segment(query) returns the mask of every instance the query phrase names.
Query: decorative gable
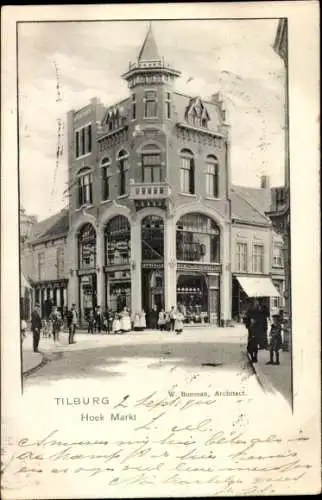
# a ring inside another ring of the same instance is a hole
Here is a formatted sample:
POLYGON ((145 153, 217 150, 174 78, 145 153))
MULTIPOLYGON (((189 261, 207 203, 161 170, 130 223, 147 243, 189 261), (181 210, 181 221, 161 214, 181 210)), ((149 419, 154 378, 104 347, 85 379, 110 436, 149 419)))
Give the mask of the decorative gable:
POLYGON ((200 127, 207 128, 208 126, 208 122, 210 121, 210 117, 208 112, 201 98, 200 97, 196 97, 191 99, 185 113, 185 120, 191 125, 196 127, 200 127))
POLYGON ((112 130, 120 128, 125 125, 127 114, 125 108, 121 105, 117 105, 107 110, 103 119, 103 126, 107 126, 109 130, 112 130))

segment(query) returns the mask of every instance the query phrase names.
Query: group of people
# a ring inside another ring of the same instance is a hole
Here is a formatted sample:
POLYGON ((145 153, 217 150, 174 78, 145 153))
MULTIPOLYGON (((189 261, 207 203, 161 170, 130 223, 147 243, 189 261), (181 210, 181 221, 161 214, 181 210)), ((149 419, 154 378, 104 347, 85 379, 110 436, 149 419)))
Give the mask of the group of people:
POLYGON ((270 315, 269 311, 265 304, 257 299, 255 299, 254 303, 249 307, 244 318, 244 323, 248 331, 248 335, 247 350, 251 357, 252 362, 255 363, 258 361, 258 349, 268 349, 270 353, 270 358, 267 364, 278 365, 280 364, 279 357, 279 352, 282 347, 282 324, 280 314, 273 314, 271 327, 268 336, 268 322, 270 315))
MULTIPOLYGON (((40 304, 36 304, 31 314, 31 329, 33 337, 33 352, 39 352, 39 345, 41 333, 42 332, 44 338, 53 338, 54 342, 59 341, 59 335, 63 325, 63 319, 61 314, 58 310, 56 306, 53 306, 48 318, 41 320, 40 304)), ((74 339, 78 317, 75 304, 72 304, 72 308, 67 313, 67 324, 69 332, 68 341, 70 345, 76 343, 74 339)), ((27 326, 25 320, 22 323, 22 340, 24 338, 27 326)))
MULTIPOLYGON (((175 331, 177 335, 182 333, 184 316, 181 311, 172 307, 170 311, 160 310, 155 305, 146 315, 145 311, 135 312, 132 317, 128 308, 124 307, 122 311, 116 313, 111 310, 102 313, 100 306, 97 306, 94 311, 92 310, 87 314, 88 333, 94 334, 104 331, 109 334, 116 334, 134 331, 142 331, 147 327, 150 329, 158 329, 161 331, 175 331)), ((57 307, 53 306, 48 318, 44 319, 41 318, 40 305, 36 304, 31 316, 31 329, 33 337, 33 348, 34 352, 39 352, 39 346, 41 331, 44 338, 52 338, 54 342, 58 342, 60 334, 64 324, 63 318, 57 307)), ((77 326, 79 322, 75 304, 72 304, 71 309, 67 311, 68 343, 75 344, 75 335, 77 326)), ((26 322, 22 320, 22 341, 24 337, 26 329, 26 322)))

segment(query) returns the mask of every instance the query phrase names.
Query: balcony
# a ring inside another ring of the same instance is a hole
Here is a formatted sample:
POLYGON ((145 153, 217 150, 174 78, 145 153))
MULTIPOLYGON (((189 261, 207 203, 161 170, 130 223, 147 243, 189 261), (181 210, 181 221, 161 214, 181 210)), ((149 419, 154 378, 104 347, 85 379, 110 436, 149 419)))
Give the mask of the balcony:
POLYGON ((160 182, 158 183, 132 183, 130 187, 130 198, 134 200, 160 200, 168 198, 171 194, 171 190, 170 185, 164 182, 160 182))

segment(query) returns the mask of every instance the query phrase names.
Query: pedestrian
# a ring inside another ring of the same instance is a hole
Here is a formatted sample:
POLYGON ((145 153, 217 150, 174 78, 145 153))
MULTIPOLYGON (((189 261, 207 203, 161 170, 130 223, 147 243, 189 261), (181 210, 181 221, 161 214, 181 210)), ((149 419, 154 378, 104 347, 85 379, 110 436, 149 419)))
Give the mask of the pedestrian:
POLYGON ((164 331, 165 327, 165 312, 163 307, 159 313, 158 320, 158 324, 160 331, 164 331))
POLYGON ((59 341, 59 335, 62 324, 60 313, 58 311, 56 306, 52 306, 52 311, 49 317, 49 321, 51 321, 52 325, 53 338, 54 342, 59 341))
POLYGON ((256 322, 254 318, 250 318, 248 326, 248 334, 247 351, 251 357, 251 361, 256 364, 258 360, 258 338, 256 330, 256 322))
POLYGON ((121 329, 120 319, 119 318, 119 314, 116 313, 113 320, 112 327, 112 332, 116 334, 120 333, 121 329))
POLYGON ((173 306, 171 307, 170 316, 170 330, 173 331, 174 331, 175 317, 175 307, 173 306))
POLYGON ((165 331, 171 331, 171 327, 170 312, 165 312, 165 328, 164 326, 165 331))
POLYGON ((174 328, 177 335, 182 333, 183 329, 183 325, 184 315, 179 311, 178 310, 175 314, 175 321, 174 328))
POLYGON ((139 312, 137 312, 134 314, 133 321, 133 327, 134 331, 139 331, 141 330, 140 321, 140 316, 139 312))
POLYGON ((21 321, 21 341, 22 343, 26 336, 27 324, 26 322, 23 318, 21 321))
POLYGON ((275 314, 272 317, 273 322, 271 327, 269 337, 270 335, 270 343, 269 347, 270 355, 270 360, 265 364, 273 364, 278 365, 280 364, 279 359, 279 351, 282 347, 282 342, 281 325, 280 316, 275 314), (274 363, 274 353, 276 361, 274 363))
POLYGON ((101 333, 102 323, 102 315, 100 306, 98 306, 96 307, 95 316, 95 328, 94 326, 95 332, 101 333))
POLYGON ((262 349, 267 349, 268 347, 268 340, 267 336, 268 328, 268 319, 270 315, 268 307, 267 307, 262 298, 261 302, 260 300, 257 305, 258 309, 258 318, 259 348, 262 349))
POLYGON ((142 310, 139 315, 140 319, 139 321, 140 331, 142 331, 146 329, 146 314, 144 310, 142 310))
POLYGON ((38 348, 40 339, 40 333, 42 326, 42 324, 40 314, 40 309, 39 304, 36 304, 34 310, 32 311, 31 318, 31 328, 33 336, 33 351, 35 352, 39 352, 38 348))
POLYGON ((152 308, 152 309, 149 314, 149 325, 151 329, 157 329, 158 317, 158 309, 156 305, 155 304, 152 308))
POLYGON ((87 322, 88 320, 88 333, 94 334, 94 315, 92 310, 89 311, 87 322))
POLYGON ((120 323, 120 330, 125 333, 130 332, 132 327, 131 322, 131 318, 128 310, 127 307, 124 307, 124 308, 120 316, 121 316, 120 323))
POLYGON ((107 316, 107 332, 108 334, 112 333, 113 329, 113 322, 114 316, 113 312, 111 308, 109 308, 107 316))
POLYGON ((69 331, 69 344, 73 344, 76 343, 74 339, 74 336, 76 332, 77 318, 78 316, 76 310, 76 306, 73 302, 71 310, 68 313, 67 320, 69 331))

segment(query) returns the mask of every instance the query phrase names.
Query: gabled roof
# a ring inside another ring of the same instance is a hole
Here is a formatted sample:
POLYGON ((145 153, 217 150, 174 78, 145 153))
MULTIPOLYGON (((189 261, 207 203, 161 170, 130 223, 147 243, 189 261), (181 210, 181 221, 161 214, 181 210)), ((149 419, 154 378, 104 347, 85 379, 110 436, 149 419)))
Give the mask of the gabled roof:
POLYGON ((160 56, 158 52, 158 50, 154 37, 152 30, 152 26, 150 23, 149 28, 147 34, 140 51, 138 56, 138 60, 141 61, 151 61, 160 60, 160 56))
POLYGON ((33 244, 37 243, 44 242, 51 239, 60 238, 66 236, 69 230, 69 220, 68 209, 65 208, 59 212, 52 216, 34 225, 31 235, 28 242, 33 244))
MULTIPOLYGON (((178 122, 186 122, 185 118, 187 110, 198 98, 194 97, 178 92, 173 92, 173 100, 175 108, 177 114, 177 118, 178 122)), ((201 99, 202 104, 209 116, 209 120, 207 128, 211 130, 217 130, 222 121, 220 115, 219 106, 215 103, 211 103, 203 99, 201 99)))
POLYGON ((250 201, 232 188, 231 193, 231 201, 232 219, 236 221, 245 222, 250 224, 270 226, 271 222, 269 218, 265 216, 263 209, 261 210, 250 201))
POLYGON ((270 210, 271 202, 271 188, 258 188, 235 185, 232 185, 232 189, 238 194, 248 201, 262 213, 264 213, 270 210))

